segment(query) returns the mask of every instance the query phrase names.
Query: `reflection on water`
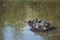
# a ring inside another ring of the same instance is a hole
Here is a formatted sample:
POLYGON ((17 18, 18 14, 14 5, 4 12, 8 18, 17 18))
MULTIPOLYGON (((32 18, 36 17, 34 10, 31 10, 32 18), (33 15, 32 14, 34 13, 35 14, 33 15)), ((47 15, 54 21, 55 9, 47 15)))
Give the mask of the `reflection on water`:
POLYGON ((10 27, 7 27, 3 29, 4 31, 4 39, 7 40, 13 40, 13 31, 14 29, 10 27))
POLYGON ((41 36, 33 34, 35 33, 29 30, 31 28, 27 25, 25 25, 24 28, 21 28, 17 29, 16 27, 12 27, 8 25, 9 24, 4 24, 9 26, 6 26, 2 29, 3 31, 4 36, 3 34, 4 40, 32 40, 30 39, 37 40, 42 40, 45 39, 41 36))
MULTIPOLYGON (((3 39, 1 40, 57 40, 55 38, 59 37, 58 38, 60 37, 60 36, 59 32, 54 31, 52 32, 33 32, 31 31, 29 26, 26 24, 23 26, 21 24, 21 27, 13 27, 12 25, 8 25, 11 24, 7 22, 9 21, 5 21, 6 25, 5 23, 5 27, 1 28, 0 31, 3 31, 1 32, 0 33, 1 34, 3 35, 0 35, 0 39, 2 36, 3 39)), ((60 39, 58 39, 58 40, 59 40, 60 39)))
POLYGON ((27 26, 26 25, 23 31, 24 36, 23 37, 24 40, 43 40, 43 37, 36 35, 28 29, 31 29, 27 26))

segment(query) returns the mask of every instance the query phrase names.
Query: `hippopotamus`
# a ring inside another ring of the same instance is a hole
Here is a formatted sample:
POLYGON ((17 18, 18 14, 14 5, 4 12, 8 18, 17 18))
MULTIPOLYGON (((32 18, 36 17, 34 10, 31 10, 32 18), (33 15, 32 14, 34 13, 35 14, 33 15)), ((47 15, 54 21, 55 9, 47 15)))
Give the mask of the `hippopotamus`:
POLYGON ((43 20, 37 19, 32 19, 34 20, 30 20, 29 19, 28 24, 33 30, 42 31, 47 31, 55 29, 55 27, 48 22, 43 20))

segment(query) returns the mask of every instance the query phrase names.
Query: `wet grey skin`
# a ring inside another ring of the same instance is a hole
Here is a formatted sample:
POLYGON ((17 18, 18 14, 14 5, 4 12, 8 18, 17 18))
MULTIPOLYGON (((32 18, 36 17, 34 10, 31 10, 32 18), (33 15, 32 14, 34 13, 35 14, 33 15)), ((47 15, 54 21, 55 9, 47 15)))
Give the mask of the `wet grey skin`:
POLYGON ((41 20, 35 19, 37 20, 32 20, 32 21, 31 25, 30 25, 32 29, 39 31, 49 31, 55 29, 55 27, 48 22, 43 20, 41 20))

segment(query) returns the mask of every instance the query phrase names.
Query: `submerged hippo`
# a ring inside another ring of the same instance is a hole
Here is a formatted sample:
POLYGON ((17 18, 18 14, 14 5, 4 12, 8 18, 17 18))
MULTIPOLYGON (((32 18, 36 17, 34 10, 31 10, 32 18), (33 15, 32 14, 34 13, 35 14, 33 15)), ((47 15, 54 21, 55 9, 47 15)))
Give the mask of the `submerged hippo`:
POLYGON ((55 29, 55 27, 48 22, 43 20, 37 19, 32 19, 34 20, 30 20, 29 19, 28 24, 33 30, 42 31, 47 31, 55 29))

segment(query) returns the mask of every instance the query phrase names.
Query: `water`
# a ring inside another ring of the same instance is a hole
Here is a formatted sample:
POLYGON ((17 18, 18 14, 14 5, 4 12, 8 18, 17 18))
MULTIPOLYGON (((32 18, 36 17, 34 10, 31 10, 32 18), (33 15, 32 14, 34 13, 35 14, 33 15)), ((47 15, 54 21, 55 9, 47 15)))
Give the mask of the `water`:
POLYGON ((60 39, 59 36, 60 38, 60 31, 58 30, 51 31, 47 32, 35 32, 31 31, 29 26, 25 23, 19 24, 19 21, 18 24, 16 22, 11 24, 12 23, 8 23, 10 22, 6 20, 4 22, 4 27, 0 27, 0 40, 57 40, 58 37, 58 40, 60 39), (13 24, 14 24, 14 25, 13 26, 13 24))
POLYGON ((47 1, 47 0, 46 1, 42 1, 42 0, 40 2, 35 0, 36 1, 21 1, 17 0, 11 1, 13 0, 7 0, 9 1, 5 1, 7 2, 3 4, 9 6, 5 8, 7 8, 6 11, 0 10, 4 12, 1 13, 2 15, 0 15, 0 40, 60 40, 60 10, 59 12, 60 8, 59 2, 60 4, 60 2, 56 0, 52 1, 52 0, 51 1, 47 1), (34 19, 37 18, 48 21, 53 25, 54 25, 55 28, 56 26, 56 30, 47 32, 35 32, 31 31, 29 26, 24 22, 29 19, 34 19), (8 4, 7 5, 7 3, 8 3, 8 4), (5 14, 3 14, 3 13, 4 13, 5 14))

